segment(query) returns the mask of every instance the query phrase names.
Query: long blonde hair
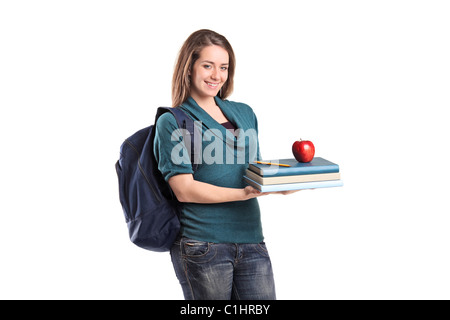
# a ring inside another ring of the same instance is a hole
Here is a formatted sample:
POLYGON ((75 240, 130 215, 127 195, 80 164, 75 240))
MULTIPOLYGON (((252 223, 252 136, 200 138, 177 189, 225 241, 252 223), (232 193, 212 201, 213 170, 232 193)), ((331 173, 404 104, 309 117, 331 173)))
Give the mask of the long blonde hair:
POLYGON ((235 66, 236 62, 233 50, 227 39, 223 36, 213 31, 205 29, 201 29, 191 34, 184 43, 179 53, 172 80, 172 106, 177 107, 186 101, 190 95, 191 88, 190 73, 194 64, 199 57, 202 49, 207 46, 214 45, 220 46, 227 51, 229 56, 228 78, 217 95, 222 99, 226 99, 233 92, 235 66))

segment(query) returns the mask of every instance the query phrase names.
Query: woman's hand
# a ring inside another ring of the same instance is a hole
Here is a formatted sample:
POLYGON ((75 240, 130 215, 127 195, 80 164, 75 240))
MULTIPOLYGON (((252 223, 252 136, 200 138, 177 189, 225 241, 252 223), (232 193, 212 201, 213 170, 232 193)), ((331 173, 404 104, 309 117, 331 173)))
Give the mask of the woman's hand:
POLYGON ((274 194, 278 194, 287 195, 295 193, 299 191, 302 191, 300 190, 291 190, 287 191, 284 191, 274 192, 274 194))
POLYGON ((287 195, 295 193, 302 190, 291 190, 287 191, 267 192, 261 192, 258 190, 250 186, 247 186, 244 190, 246 194, 246 198, 245 200, 261 196, 272 194, 278 194, 287 195))
POLYGON ((242 200, 246 200, 269 194, 270 193, 264 193, 256 189, 251 186, 248 186, 243 189, 245 194, 244 199, 242 200))

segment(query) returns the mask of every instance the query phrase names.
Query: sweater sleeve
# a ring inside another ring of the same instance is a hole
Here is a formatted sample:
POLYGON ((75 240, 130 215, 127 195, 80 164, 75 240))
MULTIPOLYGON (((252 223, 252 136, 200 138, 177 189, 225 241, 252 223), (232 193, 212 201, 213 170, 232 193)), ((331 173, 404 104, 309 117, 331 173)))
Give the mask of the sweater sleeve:
POLYGON ((173 176, 180 174, 193 174, 193 171, 190 159, 190 154, 183 141, 183 137, 181 129, 180 130, 173 115, 169 113, 164 113, 158 120, 155 126, 154 155, 158 163, 158 168, 161 172, 165 180, 168 181, 173 176))

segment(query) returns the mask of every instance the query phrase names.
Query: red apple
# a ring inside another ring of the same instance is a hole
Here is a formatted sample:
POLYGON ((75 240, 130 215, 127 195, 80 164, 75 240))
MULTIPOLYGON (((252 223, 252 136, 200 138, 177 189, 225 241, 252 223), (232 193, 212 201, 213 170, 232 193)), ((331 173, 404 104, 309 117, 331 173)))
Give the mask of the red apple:
POLYGON ((297 161, 306 163, 311 161, 314 158, 315 150, 314 144, 310 141, 306 140, 302 140, 300 139, 299 141, 295 141, 293 144, 292 149, 294 156, 297 161))

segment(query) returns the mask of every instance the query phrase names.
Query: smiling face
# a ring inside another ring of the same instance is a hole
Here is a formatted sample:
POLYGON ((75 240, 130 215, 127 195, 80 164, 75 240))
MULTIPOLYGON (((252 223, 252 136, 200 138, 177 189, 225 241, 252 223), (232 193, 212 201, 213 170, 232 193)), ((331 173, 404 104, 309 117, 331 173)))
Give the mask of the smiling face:
POLYGON ((227 51, 221 47, 216 45, 212 45, 203 48, 200 53, 199 57, 193 65, 191 73, 191 96, 199 103, 211 103, 207 101, 212 101, 228 78, 229 55, 227 51))

